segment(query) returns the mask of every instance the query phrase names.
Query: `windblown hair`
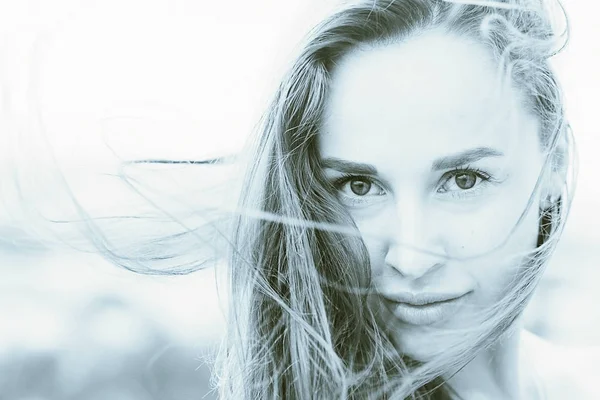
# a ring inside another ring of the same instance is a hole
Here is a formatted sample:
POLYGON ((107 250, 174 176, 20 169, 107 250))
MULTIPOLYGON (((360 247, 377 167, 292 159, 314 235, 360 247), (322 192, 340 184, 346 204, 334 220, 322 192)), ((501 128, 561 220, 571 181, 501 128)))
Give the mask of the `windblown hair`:
POLYGON ((546 170, 565 170, 569 164, 570 132, 564 114, 560 88, 547 61, 566 43, 564 35, 556 34, 548 11, 541 0, 478 1, 406 0, 369 0, 347 5, 316 27, 283 81, 265 117, 252 151, 236 218, 232 226, 232 249, 228 264, 230 304, 227 334, 219 360, 218 386, 223 399, 309 399, 449 398, 451 391, 440 378, 456 372, 474 358, 476 354, 506 334, 527 303, 561 232, 570 202, 569 184, 566 175, 563 194, 550 209, 540 210, 540 232, 537 250, 529 255, 500 304, 481 313, 479 328, 464 332, 462 343, 425 363, 412 360, 397 352, 366 302, 370 278, 368 255, 351 217, 339 203, 320 166, 318 148, 319 132, 333 67, 338 60, 353 49, 374 47, 405 40, 424 31, 436 29, 474 39, 488 47, 496 60, 500 79, 519 88, 525 104, 540 120, 539 140, 547 155, 546 170))
MULTIPOLYGON (((94 247, 115 264, 142 273, 187 273, 202 267, 214 248, 215 240, 227 250, 228 294, 228 327, 218 360, 215 382, 223 399, 240 400, 286 399, 359 399, 450 398, 452 391, 442 380, 457 372, 480 352, 508 333, 526 305, 561 234, 571 204, 573 179, 566 173, 562 194, 549 208, 539 210, 540 224, 538 247, 530 254, 515 256, 515 262, 522 265, 500 302, 476 316, 481 322, 462 332, 453 332, 461 342, 423 363, 399 353, 367 301, 371 279, 368 252, 350 215, 339 202, 320 165, 318 148, 319 130, 335 63, 354 49, 382 46, 434 29, 475 40, 488 47, 498 66, 499 82, 518 87, 526 106, 540 121, 539 141, 548 159, 524 213, 533 205, 534 193, 542 189, 543 176, 553 171, 567 171, 573 162, 571 133, 564 114, 562 94, 548 61, 565 45, 569 35, 555 32, 549 0, 367 0, 348 3, 315 28, 281 84, 257 132, 257 139, 252 145, 237 207, 223 219, 217 207, 196 205, 202 212, 176 215, 168 212, 141 216, 161 227, 156 232, 138 224, 142 234, 110 237, 104 228, 120 228, 115 220, 93 220, 79 204, 71 192, 67 192, 75 213, 82 218, 79 225, 94 247)), ((138 190, 135 179, 125 180, 132 190, 138 190)), ((152 204, 157 210, 166 210, 159 204, 152 204)))

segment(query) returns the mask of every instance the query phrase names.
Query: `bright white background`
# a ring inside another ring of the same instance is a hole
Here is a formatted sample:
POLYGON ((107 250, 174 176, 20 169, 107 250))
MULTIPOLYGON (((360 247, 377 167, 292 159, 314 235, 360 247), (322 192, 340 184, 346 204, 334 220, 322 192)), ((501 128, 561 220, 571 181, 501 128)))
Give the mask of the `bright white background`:
MULTIPOLYGON (((0 233, 7 241, 21 223, 14 204, 48 210, 57 209, 54 182, 34 177, 46 168, 36 152, 50 149, 36 137, 42 130, 60 167, 85 206, 95 210, 118 210, 127 195, 122 187, 93 184, 100 173, 114 173, 119 159, 153 158, 195 159, 237 152, 255 124, 305 32, 333 5, 333 1, 315 0, 206 1, 178 0, 93 0, 0 1, 0 69, 3 115, 0 145, 10 150, 19 136, 36 139, 31 153, 17 151, 15 157, 32 183, 26 203, 15 202, 9 186, 0 186, 6 207, 0 203, 0 233)), ((39 351, 60 348, 73 342, 87 303, 108 294, 120 298, 165 330, 174 342, 195 346, 216 340, 222 331, 222 319, 210 270, 182 278, 144 277, 113 268, 95 257, 44 252, 24 253, 8 245, 0 257, 0 355, 17 347, 39 351)), ((572 25, 572 43, 555 61, 566 96, 567 108, 578 147, 580 164, 577 193, 564 238, 530 311, 530 326, 555 341, 575 345, 599 344, 600 316, 597 283, 600 279, 600 235, 599 190, 598 184, 600 141, 598 115, 600 79, 600 28, 597 23, 600 7, 593 1, 563 0, 572 25)), ((116 313, 94 330, 96 339, 115 350, 137 342, 135 319, 116 313)), ((0 175, 8 179, 15 165, 8 163, 9 152, 1 152, 0 175)))

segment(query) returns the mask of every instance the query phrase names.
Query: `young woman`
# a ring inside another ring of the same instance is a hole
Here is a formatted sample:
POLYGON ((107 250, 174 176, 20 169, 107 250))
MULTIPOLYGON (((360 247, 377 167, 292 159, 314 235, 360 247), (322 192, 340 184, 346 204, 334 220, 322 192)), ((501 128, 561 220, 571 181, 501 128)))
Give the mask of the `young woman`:
POLYGON ((491 399, 552 399, 551 367, 526 355, 546 351, 543 342, 522 333, 521 315, 557 242, 570 204, 569 178, 571 140, 558 84, 548 62, 566 38, 554 32, 547 1, 535 0, 479 1, 420 0, 370 0, 348 4, 317 27, 280 86, 254 146, 232 232, 229 262, 229 327, 220 358, 218 384, 223 399, 402 399, 406 398, 491 399))
MULTIPOLYGON (((249 165, 234 215, 218 233, 227 240, 228 327, 217 365, 216 381, 221 398, 231 400, 282 399, 522 399, 565 398, 556 388, 566 386, 570 398, 585 398, 552 364, 559 353, 537 338, 522 331, 522 315, 562 231, 571 201, 572 142, 559 86, 547 60, 563 46, 567 37, 554 31, 551 15, 561 7, 548 0, 367 0, 350 2, 317 26, 278 89, 249 155, 249 165)), ((107 257, 126 267, 146 272, 150 261, 192 269, 206 255, 180 233, 150 242, 131 257, 115 250, 88 217, 86 231, 107 257)), ((189 237, 207 239, 200 229, 191 228, 189 237)), ((124 246, 134 235, 123 235, 112 242, 124 246)), ((134 240, 152 237, 153 232, 145 231, 134 240)), ((159 220, 165 230, 173 226, 159 220)))

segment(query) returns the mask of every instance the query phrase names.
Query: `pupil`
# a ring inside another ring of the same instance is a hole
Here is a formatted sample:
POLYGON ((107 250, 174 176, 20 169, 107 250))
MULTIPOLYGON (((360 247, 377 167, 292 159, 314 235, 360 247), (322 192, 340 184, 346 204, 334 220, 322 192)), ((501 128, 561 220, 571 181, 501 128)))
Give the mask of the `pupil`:
POLYGON ((470 189, 475 185, 476 181, 476 177, 472 174, 461 174, 463 175, 456 176, 455 180, 458 187, 462 189, 470 189))
POLYGON ((367 182, 359 180, 355 180, 351 181, 350 187, 353 193, 360 196, 364 196, 365 195, 370 191, 371 185, 369 182, 367 182))

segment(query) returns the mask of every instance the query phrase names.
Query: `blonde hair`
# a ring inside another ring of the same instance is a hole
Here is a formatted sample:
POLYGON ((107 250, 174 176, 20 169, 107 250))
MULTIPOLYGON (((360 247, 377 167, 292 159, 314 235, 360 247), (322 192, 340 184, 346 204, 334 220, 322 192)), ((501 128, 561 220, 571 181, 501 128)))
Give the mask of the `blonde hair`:
MULTIPOLYGON (((375 46, 408 39, 413 35, 436 27, 472 38, 486 45, 497 60, 501 78, 518 86, 529 108, 541 121, 540 143, 548 155, 545 171, 565 171, 573 160, 571 134, 564 114, 562 93, 547 60, 566 44, 567 34, 555 34, 549 3, 542 0, 366 0, 348 3, 312 31, 302 51, 283 80, 265 116, 249 153, 247 173, 242 181, 237 209, 199 205, 192 215, 171 213, 156 203, 150 206, 160 212, 138 217, 140 235, 111 236, 108 232, 119 231, 119 219, 93 220, 78 203, 74 195, 67 189, 68 204, 81 219, 77 225, 100 253, 114 264, 142 273, 185 274, 203 267, 212 259, 228 252, 228 327, 218 359, 215 382, 223 399, 316 398, 338 399, 389 398, 447 398, 451 392, 441 379, 458 371, 481 351, 507 333, 526 305, 561 234, 571 201, 573 179, 565 179, 563 191, 550 208, 540 210, 540 232, 538 246, 533 253, 514 258, 523 264, 500 303, 481 313, 478 329, 465 330, 456 346, 423 363, 399 354, 366 301, 369 292, 370 272, 367 250, 350 216, 330 189, 321 172, 316 144, 333 64, 356 46, 375 46), (159 223, 160 230, 146 229, 159 223)), ((135 178, 122 171, 121 177, 132 190, 139 191, 135 178)), ((207 169, 219 165, 219 159, 204 161, 207 169)), ((533 206, 533 194, 527 207, 533 206)))
POLYGON ((525 306, 560 235, 570 203, 570 192, 567 178, 562 194, 549 209, 541 210, 540 237, 535 252, 524 257, 525 261, 500 304, 481 313, 479 329, 466 329, 459 344, 423 364, 397 353, 366 301, 370 271, 367 253, 350 217, 329 189, 319 166, 317 140, 332 67, 342 56, 358 46, 375 46, 406 39, 425 30, 439 28, 475 39, 488 46, 498 63, 501 76, 520 88, 529 108, 541 121, 540 143, 548 155, 546 167, 551 170, 565 170, 569 161, 570 134, 564 114, 560 89, 547 60, 566 43, 554 31, 548 12, 541 1, 495 1, 382 0, 353 3, 343 8, 316 27, 282 83, 266 115, 253 151, 240 202, 239 215, 232 226, 233 244, 229 260, 230 290, 229 326, 220 358, 219 388, 223 398, 240 399, 287 398, 446 398, 452 390, 444 385, 441 376, 457 372, 481 350, 510 332, 510 328, 525 306), (263 217, 248 217, 247 210, 259 211, 263 217))

